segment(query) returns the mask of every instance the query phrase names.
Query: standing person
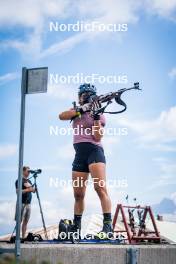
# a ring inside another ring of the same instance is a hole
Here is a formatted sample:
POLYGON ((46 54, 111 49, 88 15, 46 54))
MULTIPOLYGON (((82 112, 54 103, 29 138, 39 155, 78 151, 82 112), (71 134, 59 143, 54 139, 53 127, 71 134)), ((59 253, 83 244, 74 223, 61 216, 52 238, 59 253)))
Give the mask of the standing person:
POLYGON ((103 235, 104 238, 107 238, 108 233, 112 233, 111 203, 107 190, 106 185, 106 164, 104 152, 103 147, 101 142, 102 136, 102 129, 105 125, 105 118, 103 114, 91 114, 87 111, 89 107, 89 103, 92 97, 94 97, 94 109, 96 110, 100 107, 100 103, 95 100, 96 96, 96 87, 93 85, 85 83, 79 87, 78 97, 79 101, 79 107, 75 110, 76 109, 71 109, 61 113, 59 115, 60 120, 73 120, 73 128, 79 128, 79 132, 82 127, 82 132, 78 134, 74 134, 73 139, 73 144, 75 151, 75 157, 72 166, 72 180, 74 181, 79 179, 79 183, 83 182, 77 187, 73 187, 75 201, 74 208, 74 226, 76 230, 81 230, 81 220, 84 209, 84 200, 86 189, 86 183, 88 179, 89 173, 90 173, 94 183, 94 188, 97 193, 100 200, 103 214, 103 226, 102 230, 99 234, 103 235))
MULTIPOLYGON (((21 213, 22 229, 22 239, 26 238, 25 237, 26 232, 27 228, 28 220, 29 222, 31 212, 31 208, 32 192, 34 193, 35 192, 35 188, 32 187, 32 183, 28 178, 30 173, 30 169, 28 166, 24 166, 23 169, 22 187, 22 209, 21 213)), ((16 190, 16 194, 18 190, 18 180, 16 180, 15 184, 16 190)), ((15 215, 15 221, 16 219, 16 213, 15 215)))

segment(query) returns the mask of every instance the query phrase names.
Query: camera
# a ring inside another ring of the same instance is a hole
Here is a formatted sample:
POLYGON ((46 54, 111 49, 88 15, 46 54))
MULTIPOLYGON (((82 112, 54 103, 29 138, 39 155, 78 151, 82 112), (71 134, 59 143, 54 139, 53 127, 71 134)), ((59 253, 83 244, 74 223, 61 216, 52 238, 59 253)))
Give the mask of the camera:
POLYGON ((37 169, 35 170, 30 170, 28 171, 32 174, 39 174, 43 171, 41 169, 37 169))

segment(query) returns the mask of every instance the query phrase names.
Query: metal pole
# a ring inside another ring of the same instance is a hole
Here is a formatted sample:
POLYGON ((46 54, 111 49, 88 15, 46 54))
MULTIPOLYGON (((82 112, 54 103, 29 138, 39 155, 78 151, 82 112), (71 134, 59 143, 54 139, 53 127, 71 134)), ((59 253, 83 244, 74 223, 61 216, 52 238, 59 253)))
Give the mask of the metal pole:
POLYGON ((17 203, 16 226, 16 232, 15 249, 15 253, 17 259, 19 257, 21 253, 20 246, 20 236, 21 222, 21 218, 22 198, 22 185, 23 165, 23 159, 24 139, 24 135, 25 115, 25 99, 27 80, 27 68, 23 67, 22 70, 21 92, 21 104, 20 123, 20 130, 19 149, 19 156, 18 175, 18 186, 17 199, 17 203))
POLYGON ((127 259, 126 263, 129 264, 137 264, 138 262, 138 249, 136 248, 130 247, 132 248, 128 248, 127 251, 127 259))

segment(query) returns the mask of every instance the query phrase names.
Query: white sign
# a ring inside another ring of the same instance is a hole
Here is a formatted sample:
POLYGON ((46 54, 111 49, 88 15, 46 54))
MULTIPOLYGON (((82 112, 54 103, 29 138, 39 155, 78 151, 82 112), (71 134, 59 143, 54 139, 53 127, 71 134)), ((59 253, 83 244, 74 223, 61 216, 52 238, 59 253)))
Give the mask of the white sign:
POLYGON ((38 68, 28 69, 27 72, 28 72, 27 77, 27 94, 39 93, 43 93, 47 92, 48 74, 48 68, 46 67, 42 67, 44 68, 38 68))

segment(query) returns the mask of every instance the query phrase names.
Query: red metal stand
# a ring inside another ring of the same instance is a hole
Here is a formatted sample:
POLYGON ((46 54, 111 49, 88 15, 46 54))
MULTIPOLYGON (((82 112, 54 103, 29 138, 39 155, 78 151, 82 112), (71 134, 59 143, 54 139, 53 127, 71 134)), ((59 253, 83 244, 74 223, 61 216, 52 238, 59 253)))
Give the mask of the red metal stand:
POLYGON ((126 233, 129 244, 132 244, 142 242, 152 242, 159 243, 161 238, 158 230, 156 224, 152 210, 150 206, 124 206, 121 204, 117 204, 117 206, 113 221, 113 229, 115 233, 126 233), (139 226, 140 225, 134 227, 135 223, 133 224, 129 216, 129 210, 133 210, 134 213, 136 209, 137 210, 143 210, 142 219, 142 220, 144 224, 143 228, 139 226), (145 227, 145 222, 148 214, 153 226, 153 231, 149 230, 145 227), (115 227, 118 219, 122 224, 123 222, 124 229, 115 229, 115 227), (120 221, 119 217, 121 213, 121 219, 120 221))

